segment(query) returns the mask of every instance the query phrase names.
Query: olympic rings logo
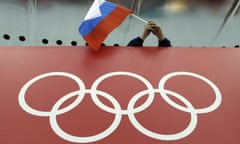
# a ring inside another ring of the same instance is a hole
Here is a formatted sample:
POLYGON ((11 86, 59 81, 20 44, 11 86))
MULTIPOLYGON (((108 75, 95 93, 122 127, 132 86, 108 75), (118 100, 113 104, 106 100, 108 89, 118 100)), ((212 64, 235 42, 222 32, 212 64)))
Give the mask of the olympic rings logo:
POLYGON ((75 75, 69 73, 63 72, 49 72, 35 77, 26 83, 20 90, 18 100, 19 104, 23 110, 32 115, 43 117, 49 117, 50 125, 55 134, 67 141, 78 143, 89 143, 101 140, 110 135, 116 130, 120 123, 123 115, 127 115, 130 121, 135 128, 140 132, 145 135, 154 139, 167 141, 178 140, 183 138, 189 135, 193 132, 196 127, 198 120, 197 114, 202 114, 211 112, 215 110, 220 106, 222 99, 221 93, 217 86, 212 82, 206 78, 200 75, 194 73, 188 72, 176 72, 170 73, 164 76, 159 82, 158 88, 153 88, 150 82, 140 75, 134 73, 128 72, 111 72, 104 75, 95 80, 90 89, 86 89, 84 82, 80 78, 75 75), (92 136, 86 137, 75 136, 68 133, 62 130, 57 121, 57 116, 65 113, 70 111, 80 104, 84 98, 85 94, 90 94, 92 99, 99 108, 107 112, 115 115, 114 121, 112 123, 107 129, 98 134, 92 136), (185 129, 180 132, 172 134, 162 134, 156 133, 147 129, 136 119, 135 114, 140 112, 144 110, 150 106, 154 99, 155 93, 159 93, 166 102, 173 107, 179 110, 190 114, 191 119, 188 125, 185 129), (29 106, 25 99, 25 95, 29 87, 34 83, 40 80, 52 76, 57 76, 66 77, 71 79, 75 81, 78 85, 80 89, 67 94, 59 99, 53 106, 50 111, 41 111, 33 108, 29 106), (209 85, 213 90, 215 94, 215 101, 209 106, 205 108, 201 108, 197 109, 185 98, 181 95, 173 91, 165 89, 165 83, 171 78, 177 76, 189 76, 197 78, 203 81, 209 85), (132 77, 138 79, 146 85, 147 89, 139 92, 133 96, 129 102, 126 110, 122 109, 118 101, 112 96, 106 92, 97 89, 100 83, 104 81, 105 79, 119 75, 124 76, 132 77), (105 105, 99 100, 98 96, 101 96, 107 99, 112 103, 114 108, 109 107, 105 105), (142 97, 148 93, 148 98, 143 104, 138 107, 134 107, 136 102, 142 97), (60 109, 60 108, 63 103, 71 98, 78 96, 72 103, 65 107, 60 109), (185 106, 180 105, 176 103, 167 96, 169 95, 173 96, 183 102, 185 106))

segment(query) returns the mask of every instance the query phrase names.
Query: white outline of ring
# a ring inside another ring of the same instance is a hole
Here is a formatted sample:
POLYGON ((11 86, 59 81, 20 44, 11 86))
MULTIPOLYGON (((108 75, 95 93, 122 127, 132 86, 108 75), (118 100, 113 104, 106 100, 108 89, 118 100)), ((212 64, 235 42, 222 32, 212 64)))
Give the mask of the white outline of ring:
POLYGON ((122 115, 127 114, 130 121, 136 129, 145 135, 156 139, 163 140, 175 140, 183 138, 189 135, 196 128, 197 122, 197 113, 205 113, 212 112, 220 106, 222 100, 221 93, 217 86, 212 82, 206 78, 200 75, 194 73, 188 72, 173 72, 166 75, 159 81, 159 89, 153 89, 151 83, 142 76, 134 73, 128 72, 111 72, 104 75, 98 78, 93 84, 91 88, 86 90, 84 84, 80 78, 72 74, 64 72, 49 72, 35 77, 26 83, 22 88, 19 93, 18 101, 23 110, 33 115, 40 116, 49 116, 50 125, 55 133, 62 138, 68 141, 77 142, 92 142, 100 140, 106 137, 112 133, 118 126, 121 121, 122 115), (79 103, 80 104, 86 93, 90 93, 92 99, 99 108, 110 113, 115 114, 115 119, 109 128, 102 132, 94 136, 86 137, 78 137, 70 135, 61 130, 62 129, 58 126, 56 116, 69 111, 76 107, 79 103), (152 132, 142 126, 136 119, 134 115, 135 113, 140 112, 146 109, 152 102, 155 96, 155 92, 159 92, 163 99, 171 106, 181 111, 191 113, 191 120, 187 128, 180 132, 175 134, 171 134, 165 135, 152 132), (72 92, 62 97, 55 103, 50 112, 41 111, 33 109, 26 103, 25 99, 25 95, 28 89, 31 85, 39 80, 51 76, 64 76, 73 79, 80 86, 80 90, 72 92), (175 76, 179 76, 180 75, 185 75, 194 77, 204 81, 205 82, 210 85, 216 95, 216 98, 212 105, 206 108, 195 109, 193 105, 184 97, 177 93, 169 90, 165 90, 164 87, 166 81, 175 76), (148 89, 141 91, 134 96, 129 102, 127 110, 122 110, 121 106, 115 98, 107 93, 100 90, 97 90, 97 86, 105 79, 109 77, 115 76, 116 75, 124 75, 136 78, 141 81, 146 85, 148 89), (97 94, 99 94, 113 102, 113 106, 118 109, 111 108, 105 105, 98 99, 97 94), (144 104, 136 108, 134 106, 139 97, 141 97, 147 94, 148 91, 149 97, 144 104), (62 105, 62 101, 64 102, 75 95, 79 94, 75 101, 71 104, 59 110, 57 109, 62 105), (166 94, 169 94, 183 101, 188 108, 182 106, 176 103, 169 98, 166 94), (61 136, 65 134, 65 137, 61 136), (72 137, 75 140, 71 140, 72 137))
MULTIPOLYGON (((188 127, 187 127, 182 131, 175 134, 159 134, 151 131, 142 126, 137 120, 134 115, 134 113, 129 113, 128 116, 130 121, 135 128, 143 134, 150 137, 155 139, 169 141, 181 139, 189 135, 193 132, 196 127, 198 119, 197 117, 197 113, 195 112, 194 108, 190 102, 182 96, 180 94, 167 90, 165 90, 165 92, 179 99, 185 104, 189 107, 190 110, 191 120, 189 123, 188 127)), ((145 90, 140 93, 136 94, 131 100, 129 103, 128 108, 131 112, 134 106, 134 105, 139 98, 140 97, 145 95, 148 91, 149 90, 145 90)), ((161 91, 158 89, 154 89, 154 91, 155 93, 161 91)))
MULTIPOLYGON (((63 131, 58 125, 56 117, 57 116, 58 108, 67 100, 72 97, 76 95, 75 93, 71 93, 62 98, 58 100, 52 108, 50 117, 49 118, 50 124, 54 132, 60 137, 68 141, 74 142, 77 143, 85 143, 94 142, 102 139, 108 136, 114 132, 117 128, 119 125, 121 121, 122 115, 120 112, 121 112, 121 108, 118 102, 110 95, 102 91, 99 90, 95 91, 95 92, 106 98, 107 98, 111 101, 113 105, 116 109, 116 111, 119 111, 119 113, 115 114, 115 118, 111 126, 102 132, 96 135, 87 137, 80 137, 71 135, 63 131)), ((92 93, 91 90, 86 90, 85 93, 92 93)))
MULTIPOLYGON (((134 73, 128 72, 118 71, 120 72, 111 72, 104 75, 103 75, 97 79, 95 81, 92 85, 91 89, 92 91, 96 91, 98 86, 101 82, 107 78, 115 76, 123 76, 121 75, 132 77, 137 79, 141 81, 147 86, 148 90, 153 90, 153 87, 151 83, 142 76, 134 73)), ((96 93, 92 93, 93 99, 97 106, 102 109, 110 113, 116 113, 113 109, 105 105, 97 98, 96 93)), ((134 112, 137 113, 142 111, 148 106, 150 102, 150 105, 154 98, 154 93, 150 93, 148 98, 145 103, 144 103, 140 106, 139 107, 134 109, 134 112)), ((128 113, 128 111, 126 110, 122 110, 122 114, 125 115, 129 114, 128 113)))
POLYGON ((164 100, 169 104, 177 109, 186 112, 190 112, 186 108, 176 103, 169 98, 164 92, 164 85, 166 82, 166 81, 175 76, 181 75, 190 76, 197 78, 203 81, 209 85, 213 90, 216 96, 216 98, 214 102, 209 106, 205 108, 203 108, 195 109, 197 113, 201 114, 204 113, 208 113, 213 111, 219 107, 221 103, 222 100, 221 93, 217 86, 212 82, 208 79, 198 74, 193 73, 189 72, 173 72, 168 74, 163 77, 162 78, 159 83, 159 87, 160 93, 164 100))
POLYGON ((83 92, 79 93, 79 97, 71 104, 64 108, 60 110, 59 109, 58 115, 66 112, 69 111, 78 105, 84 96, 85 86, 82 80, 78 77, 72 74, 64 72, 52 72, 48 73, 45 73, 35 77, 27 82, 21 89, 19 93, 18 101, 20 106, 22 107, 22 109, 29 113, 33 115, 38 116, 46 117, 50 115, 50 112, 47 112, 34 109, 28 105, 25 99, 25 95, 28 89, 31 85, 39 80, 47 77, 56 76, 64 76, 72 79, 77 83, 79 87, 82 91, 83 92))

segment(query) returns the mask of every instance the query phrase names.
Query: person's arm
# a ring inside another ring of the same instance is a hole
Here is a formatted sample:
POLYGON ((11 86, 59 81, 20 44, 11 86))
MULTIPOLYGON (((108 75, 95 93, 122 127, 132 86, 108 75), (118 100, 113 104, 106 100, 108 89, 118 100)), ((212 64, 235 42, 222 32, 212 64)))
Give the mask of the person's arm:
POLYGON ((164 35, 160 27, 160 26, 153 22, 152 25, 152 30, 153 28, 152 32, 158 39, 158 46, 163 47, 170 47, 171 45, 170 39, 169 41, 164 35))
POLYGON ((171 46, 171 41, 166 38, 162 39, 164 40, 159 40, 158 42, 158 46, 161 47, 171 47, 172 45, 171 46))
POLYGON ((143 46, 143 44, 144 40, 139 37, 132 39, 128 44, 127 46, 143 46))
POLYGON ((130 41, 127 46, 143 46, 143 43, 146 38, 150 35, 152 29, 150 23, 151 22, 149 22, 145 25, 144 30, 141 36, 138 37, 130 41))
POLYGON ((171 46, 171 42, 165 37, 159 25, 157 24, 153 21, 148 21, 148 22, 145 26, 144 31, 141 36, 138 37, 130 41, 127 46, 143 46, 144 40, 149 36, 151 32, 158 38, 158 46, 162 47, 164 47, 162 46, 167 47, 171 46))

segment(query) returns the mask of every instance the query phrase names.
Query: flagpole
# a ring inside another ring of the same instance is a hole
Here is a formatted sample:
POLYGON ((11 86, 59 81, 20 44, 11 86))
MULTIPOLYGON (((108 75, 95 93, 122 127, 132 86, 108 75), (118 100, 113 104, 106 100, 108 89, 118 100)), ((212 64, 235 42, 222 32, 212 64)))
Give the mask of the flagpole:
POLYGON ((140 17, 134 14, 132 14, 130 15, 145 23, 147 23, 147 21, 140 17))

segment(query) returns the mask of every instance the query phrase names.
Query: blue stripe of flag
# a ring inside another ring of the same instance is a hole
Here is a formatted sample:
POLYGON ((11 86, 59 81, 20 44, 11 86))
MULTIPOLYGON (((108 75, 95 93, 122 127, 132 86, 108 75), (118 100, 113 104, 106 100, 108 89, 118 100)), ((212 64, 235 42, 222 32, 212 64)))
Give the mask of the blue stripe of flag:
POLYGON ((110 2, 105 2, 100 6, 100 10, 102 14, 102 16, 92 19, 87 20, 82 23, 79 28, 79 32, 83 37, 89 34, 100 22, 110 14, 111 14, 111 12, 118 6, 110 2))

